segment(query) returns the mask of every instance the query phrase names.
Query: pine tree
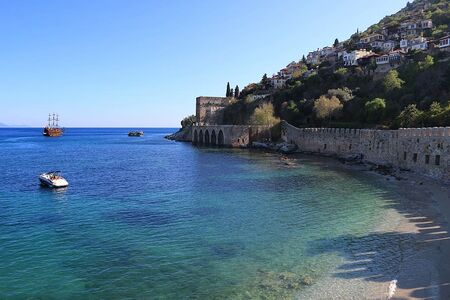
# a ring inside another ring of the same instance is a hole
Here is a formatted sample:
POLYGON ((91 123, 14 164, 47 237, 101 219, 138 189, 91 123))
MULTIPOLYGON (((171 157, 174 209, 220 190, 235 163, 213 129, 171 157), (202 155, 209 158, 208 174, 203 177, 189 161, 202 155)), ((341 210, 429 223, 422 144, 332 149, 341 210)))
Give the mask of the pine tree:
POLYGON ((302 57, 302 60, 303 64, 306 64, 307 62, 304 54, 302 57))
POLYGON ((230 89, 230 92, 229 97, 233 98, 232 97, 234 96, 233 89, 230 89))
POLYGON ((239 98, 240 92, 239 87, 237 84, 234 91, 234 96, 235 98, 239 98))
POLYGON ((338 43, 339 45, 339 40, 336 38, 333 45, 335 47, 337 47, 338 43))
POLYGON ((230 91, 231 93, 230 84, 228 81, 226 91, 226 97, 230 97, 230 91))

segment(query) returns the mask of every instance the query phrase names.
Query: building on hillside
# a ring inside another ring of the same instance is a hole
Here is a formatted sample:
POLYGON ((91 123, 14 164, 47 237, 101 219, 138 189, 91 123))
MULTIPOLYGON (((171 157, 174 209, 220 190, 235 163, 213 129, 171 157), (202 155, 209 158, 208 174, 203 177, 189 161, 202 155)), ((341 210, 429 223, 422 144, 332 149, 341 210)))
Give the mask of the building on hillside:
POLYGON ((286 84, 287 78, 284 78, 278 75, 273 75, 269 80, 273 88, 278 89, 282 88, 286 84))
POLYGON ((313 65, 318 65, 320 62, 320 56, 321 54, 320 49, 318 49, 315 51, 309 52, 306 59, 307 63, 313 65))
POLYGON ((420 23, 421 30, 422 29, 431 29, 433 28, 433 24, 432 20, 422 20, 420 23))
POLYGON ((329 46, 322 48, 320 51, 321 58, 322 57, 326 57, 330 55, 330 54, 334 54, 335 52, 335 51, 334 47, 330 47, 329 46))
POLYGON ((397 42, 390 40, 385 42, 384 42, 381 48, 382 51, 384 52, 388 52, 393 51, 397 44, 397 42))
POLYGON ((418 38, 408 39, 402 39, 400 42, 400 49, 406 52, 410 50, 419 50, 423 51, 428 49, 428 42, 426 38, 420 37, 416 37, 418 38))
POLYGON ((376 73, 385 73, 389 71, 394 68, 398 67, 404 59, 404 52, 403 52, 399 50, 395 50, 397 51, 392 51, 387 54, 382 55, 376 58, 376 62, 377 66, 376 73))
POLYGON ((368 51, 364 49, 360 50, 355 50, 351 52, 344 52, 342 55, 343 62, 344 66, 348 67, 353 66, 357 66, 358 64, 358 59, 371 55, 373 53, 372 51, 368 51))
POLYGON ((403 38, 412 37, 416 37, 420 35, 424 30, 433 28, 433 24, 432 20, 424 19, 426 20, 413 20, 409 22, 402 23, 400 26, 400 37, 403 38))
POLYGON ((442 50, 446 51, 450 51, 450 35, 444 37, 439 40, 439 49, 442 50))
POLYGON ((206 125, 223 124, 223 116, 224 110, 231 102, 233 98, 227 97, 205 97, 201 96, 196 98, 196 116, 198 125, 206 125))
POLYGON ((426 40, 422 40, 415 42, 411 43, 411 45, 410 49, 413 50, 417 50, 424 51, 428 49, 428 41, 426 40))
POLYGON ((361 38, 360 41, 361 44, 369 44, 375 41, 384 41, 385 39, 384 35, 377 33, 376 34, 372 34, 366 37, 361 38))
POLYGON ((289 77, 289 79, 293 77, 295 73, 296 72, 301 70, 304 66, 304 64, 300 62, 296 62, 294 61, 290 63, 283 69, 285 74, 289 77))

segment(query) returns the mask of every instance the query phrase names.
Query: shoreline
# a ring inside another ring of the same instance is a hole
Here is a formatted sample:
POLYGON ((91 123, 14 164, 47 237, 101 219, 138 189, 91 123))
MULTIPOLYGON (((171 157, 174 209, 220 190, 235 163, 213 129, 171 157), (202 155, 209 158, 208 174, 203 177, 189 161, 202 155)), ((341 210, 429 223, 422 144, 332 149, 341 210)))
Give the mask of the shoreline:
MULTIPOLYGON (((298 161, 307 157, 323 159, 325 163, 331 167, 343 168, 351 171, 366 172, 373 175, 374 184, 386 187, 386 189, 395 193, 392 203, 388 204, 392 214, 399 216, 399 223, 393 226, 381 220, 378 228, 375 229, 374 235, 381 236, 386 235, 395 252, 387 252, 381 257, 369 258, 387 269, 396 268, 395 272, 378 270, 377 275, 389 273, 393 273, 393 276, 380 276, 380 278, 371 278, 373 270, 358 271, 368 277, 361 276, 358 280, 364 280, 364 291, 360 291, 363 299, 450 299, 450 266, 447 261, 450 253, 450 237, 449 233, 450 213, 450 185, 436 179, 407 171, 396 170, 393 174, 381 172, 364 163, 353 164, 327 156, 318 156, 314 154, 297 153, 287 156, 281 156, 282 161, 298 161), (388 265, 394 262, 399 265, 388 265)), ((329 297, 337 299, 341 296, 330 292, 329 297)), ((355 289, 350 282, 343 282, 350 289, 355 289)), ((343 264, 355 264, 354 260, 343 264)), ((355 279, 346 279, 350 281, 355 281, 355 279)))

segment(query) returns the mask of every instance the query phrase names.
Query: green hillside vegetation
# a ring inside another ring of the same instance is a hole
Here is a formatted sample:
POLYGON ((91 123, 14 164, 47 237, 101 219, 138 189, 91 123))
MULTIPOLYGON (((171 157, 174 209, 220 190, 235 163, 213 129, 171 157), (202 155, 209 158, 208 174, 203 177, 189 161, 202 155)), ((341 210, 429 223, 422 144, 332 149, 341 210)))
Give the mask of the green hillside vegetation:
MULTIPOLYGON (((272 122, 276 119, 283 119, 296 126, 303 127, 314 127, 318 126, 360 128, 386 128, 440 126, 450 126, 450 53, 442 51, 427 52, 409 51, 403 64, 385 74, 374 74, 375 65, 344 67, 332 67, 326 61, 316 67, 308 66, 313 72, 308 76, 301 76, 306 72, 306 68, 301 70, 280 89, 271 88, 266 75, 257 83, 250 84, 241 91, 239 97, 225 110, 225 124, 249 124, 257 120, 259 124, 265 120, 272 122), (256 101, 252 95, 269 95, 256 101)), ((349 49, 363 36, 377 32, 384 27, 395 27, 421 13, 433 20, 434 25, 433 29, 424 33, 438 39, 448 33, 450 25, 450 2, 442 0, 416 0, 396 14, 384 18, 377 24, 370 27, 364 32, 356 34, 343 44, 349 49), (428 8, 424 11, 421 10, 426 3, 428 8)))

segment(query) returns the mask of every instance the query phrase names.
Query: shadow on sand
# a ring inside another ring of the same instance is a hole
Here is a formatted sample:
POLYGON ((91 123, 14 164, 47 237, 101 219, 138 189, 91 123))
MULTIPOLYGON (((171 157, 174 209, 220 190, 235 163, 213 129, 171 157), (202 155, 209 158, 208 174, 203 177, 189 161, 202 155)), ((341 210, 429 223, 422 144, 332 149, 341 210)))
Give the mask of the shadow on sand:
MULTIPOLYGON (((411 188, 405 187, 401 189, 405 195, 400 196, 394 193, 386 192, 383 196, 386 202, 386 207, 394 209, 405 217, 408 221, 407 227, 413 230, 401 230, 390 232, 374 232, 364 236, 344 235, 334 238, 317 240, 309 245, 309 252, 313 255, 328 253, 336 253, 344 258, 346 263, 338 268, 334 274, 337 278, 350 279, 357 278, 377 282, 388 282, 397 279, 397 292, 393 299, 408 299, 412 298, 429 299, 450 299, 450 236, 448 232, 448 225, 444 218, 437 211, 430 193, 422 190, 420 194, 416 193, 421 187, 413 187, 414 183, 409 182, 405 185, 411 184, 411 188)), ((386 296, 388 288, 386 285, 386 296)))

